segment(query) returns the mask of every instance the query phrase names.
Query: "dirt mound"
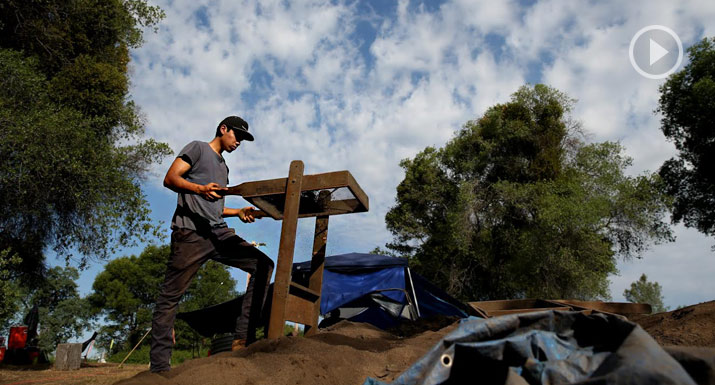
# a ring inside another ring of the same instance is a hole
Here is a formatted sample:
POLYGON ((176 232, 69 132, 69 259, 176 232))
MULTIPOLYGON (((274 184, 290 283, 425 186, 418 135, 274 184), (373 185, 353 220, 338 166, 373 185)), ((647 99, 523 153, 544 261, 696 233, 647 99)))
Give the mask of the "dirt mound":
POLYGON ((237 384, 362 384, 368 376, 391 381, 409 367, 445 335, 456 327, 456 323, 436 331, 428 330, 408 338, 401 338, 366 324, 343 321, 310 337, 285 337, 274 340, 262 340, 241 351, 230 353, 221 353, 211 357, 189 361, 163 376, 144 372, 117 384, 181 384, 192 385, 206 383, 237 384))
POLYGON ((659 344, 664 345, 711 347, 715 348, 715 301, 711 301, 668 312, 636 317, 630 319, 642 326, 659 344))

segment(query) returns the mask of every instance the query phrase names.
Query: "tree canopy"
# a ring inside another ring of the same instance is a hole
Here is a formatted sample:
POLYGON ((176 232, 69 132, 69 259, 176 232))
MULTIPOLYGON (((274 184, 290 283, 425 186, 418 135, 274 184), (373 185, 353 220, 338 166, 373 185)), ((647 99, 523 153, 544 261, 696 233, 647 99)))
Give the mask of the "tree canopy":
POLYGON ((658 175, 627 176, 623 171, 632 163, 619 144, 610 142, 586 144, 578 137, 579 127, 569 115, 574 102, 561 92, 544 85, 519 88, 509 102, 490 107, 481 118, 469 122, 441 149, 428 147, 413 158, 401 161, 406 176, 397 189, 396 205, 386 214, 386 225, 396 238, 387 248, 410 257, 416 270, 454 295, 468 300, 530 297, 553 298, 608 298, 608 275, 616 272, 616 258, 638 256, 651 242, 671 239, 670 229, 661 219, 668 205, 668 198, 660 192, 658 175))
POLYGON ((20 294, 22 305, 14 317, 21 321, 33 306, 37 306, 39 311, 39 334, 37 344, 43 351, 52 352, 56 348, 57 344, 66 342, 73 338, 81 337, 84 331, 90 328, 90 315, 88 302, 80 296, 76 282, 79 278, 79 273, 77 269, 72 267, 52 267, 47 271, 44 279, 36 285, 24 287, 20 290, 20 294))
POLYGON ((688 49, 689 63, 680 71, 670 76, 660 88, 661 94, 657 111, 662 113, 661 128, 666 137, 674 143, 678 152, 677 156, 668 160, 661 166, 660 171, 667 192, 674 197, 672 219, 675 223, 682 222, 688 227, 692 227, 708 235, 715 236, 715 132, 713 128, 715 124, 715 38, 706 38, 688 49))
POLYGON ((658 282, 649 282, 647 278, 646 274, 642 274, 638 281, 631 283, 630 289, 625 289, 623 295, 627 301, 634 303, 646 303, 651 305, 653 313, 664 312, 670 310, 664 304, 664 298, 661 292, 662 288, 658 282))
POLYGON ((82 265, 91 257, 107 257, 116 247, 128 245, 153 231, 148 206, 139 184, 151 165, 170 153, 168 146, 150 139, 142 139, 144 125, 139 109, 130 99, 128 71, 129 49, 141 45, 142 27, 155 25, 163 16, 162 10, 147 5, 144 0, 69 0, 27 1, 1 0, 0 5, 0 156, 3 160, 0 172, 0 250, 10 249, 22 259, 22 263, 12 271, 25 273, 24 281, 41 275, 44 266, 44 252, 49 248, 67 258, 75 254, 82 265))

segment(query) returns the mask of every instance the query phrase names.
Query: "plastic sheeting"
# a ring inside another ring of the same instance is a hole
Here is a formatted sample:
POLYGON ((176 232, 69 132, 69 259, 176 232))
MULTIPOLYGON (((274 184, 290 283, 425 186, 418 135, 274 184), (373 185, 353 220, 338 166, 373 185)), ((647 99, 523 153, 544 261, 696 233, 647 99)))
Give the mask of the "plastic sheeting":
MULTIPOLYGON (((692 384, 709 382, 695 381, 685 369, 649 335, 639 326, 614 315, 599 314, 585 315, 579 312, 545 311, 532 313, 510 315, 487 319, 468 318, 462 321, 457 329, 448 335, 391 384, 460 384, 464 383, 521 385, 531 384, 692 384)), ((387 384, 369 377, 363 385, 382 385, 387 384)))

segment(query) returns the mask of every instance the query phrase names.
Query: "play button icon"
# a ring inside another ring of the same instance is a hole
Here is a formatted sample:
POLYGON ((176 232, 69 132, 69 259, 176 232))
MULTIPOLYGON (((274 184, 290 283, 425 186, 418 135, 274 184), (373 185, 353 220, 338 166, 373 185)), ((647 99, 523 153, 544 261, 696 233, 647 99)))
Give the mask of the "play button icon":
POLYGON ((649 54, 650 57, 649 64, 651 66, 669 53, 669 51, 664 48, 659 44, 650 38, 649 41, 650 45, 649 54))
POLYGON ((682 44, 678 36, 670 28, 658 25, 650 25, 638 31, 633 37, 630 43, 629 53, 631 64, 638 73, 650 79, 661 79, 666 77, 675 72, 682 62, 683 56, 683 51, 682 44))

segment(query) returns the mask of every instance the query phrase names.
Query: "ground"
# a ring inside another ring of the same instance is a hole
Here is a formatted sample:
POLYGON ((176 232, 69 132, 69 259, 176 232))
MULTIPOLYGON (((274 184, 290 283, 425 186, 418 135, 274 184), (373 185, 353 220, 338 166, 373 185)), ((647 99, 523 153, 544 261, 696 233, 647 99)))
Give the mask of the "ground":
POLYGON ((67 384, 86 385, 90 384, 107 385, 112 384, 120 380, 128 378, 147 370, 147 365, 125 365, 121 368, 117 368, 117 364, 90 364, 88 365, 83 365, 80 370, 68 371, 60 371, 49 368, 39 368, 32 370, 25 368, 5 366, 0 366, 0 384, 4 385, 47 384, 67 384))
MULTIPOLYGON (((310 338, 286 337, 271 341, 263 340, 242 351, 231 353, 221 353, 211 357, 187 361, 164 376, 148 373, 146 365, 133 365, 120 369, 113 365, 84 367, 78 371, 62 372, 49 369, 44 370, 24 371, 0 368, 0 385, 41 384, 110 384, 115 382, 119 385, 168 384, 343 384, 362 384, 368 376, 390 382, 410 366, 444 336, 456 327, 454 323, 443 328, 444 322, 432 322, 390 333, 362 324, 343 321, 310 338)), ((715 347, 715 300, 670 312, 630 318, 645 329, 662 345, 715 347)))

